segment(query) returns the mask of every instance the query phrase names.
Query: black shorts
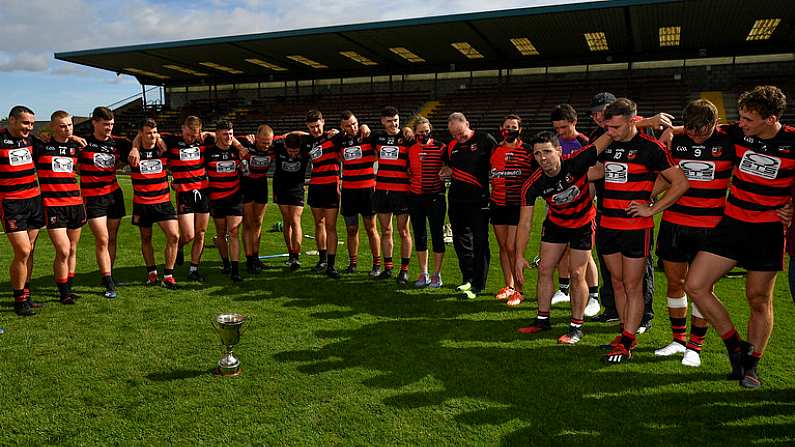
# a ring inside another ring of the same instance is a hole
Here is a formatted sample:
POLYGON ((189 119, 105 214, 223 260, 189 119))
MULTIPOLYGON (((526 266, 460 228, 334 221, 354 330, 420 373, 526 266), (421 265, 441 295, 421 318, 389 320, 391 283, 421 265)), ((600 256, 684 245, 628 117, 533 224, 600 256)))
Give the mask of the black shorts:
POLYGON ((661 221, 657 240, 656 249, 657 256, 664 261, 676 263, 691 263, 699 251, 703 250, 706 243, 711 235, 712 229, 686 226, 680 225, 665 221, 661 221))
POLYGON ((126 215, 126 211, 123 192, 120 188, 115 191, 106 195, 85 197, 84 200, 88 219, 92 219, 102 217, 106 217, 109 219, 120 219, 126 215))
POLYGON ((628 258, 643 258, 648 257, 653 236, 653 228, 634 230, 618 230, 605 228, 601 227, 596 233, 597 248, 601 256, 606 256, 612 254, 619 253, 628 258))
POLYGON ((2 218, 4 231, 7 233, 41 229, 44 225, 44 215, 41 196, 25 199, 11 199, 3 200, 0 209, 0 215, 2 218))
POLYGON ((210 210, 212 218, 224 218, 230 216, 243 216, 243 209, 242 194, 238 193, 230 197, 220 200, 210 201, 210 210))
POLYGON ((154 223, 169 220, 176 220, 177 218, 175 209, 171 202, 164 202, 164 203, 148 205, 144 204, 133 204, 132 224, 144 228, 151 228, 154 223))
POLYGON ((338 209, 340 205, 340 192, 337 184, 309 184, 307 201, 310 207, 315 208, 321 208, 338 209))
POLYGON ((80 228, 86 224, 87 220, 87 215, 85 205, 73 205, 71 206, 52 206, 44 208, 45 218, 47 229, 54 229, 65 228, 68 230, 74 230, 80 228))
POLYGON ((783 271, 784 247, 784 225, 778 222, 768 223, 748 223, 724 216, 712 233, 703 250, 726 258, 736 260, 739 266, 750 271, 783 271))
POLYGON ((209 191, 205 189, 182 192, 176 192, 177 213, 180 215, 187 214, 198 214, 209 213, 209 191))
POLYGON ((593 239, 594 227, 593 222, 577 228, 565 228, 545 219, 542 226, 541 242, 569 245, 570 249, 591 251, 593 244, 593 239))
POLYGON ((375 190, 373 198, 373 207, 376 212, 384 214, 390 213, 398 215, 409 213, 408 192, 379 190, 375 190))
POLYGON ((274 188, 274 202, 279 205, 294 206, 304 206, 304 199, 305 193, 303 185, 299 187, 283 188, 274 188))
POLYGON ((375 215, 374 204, 374 188, 370 188, 346 189, 342 190, 342 199, 341 214, 344 216, 352 216, 361 215, 367 217, 375 215))
POLYGON ((268 189, 267 178, 256 180, 244 177, 241 180, 241 188, 243 199, 243 203, 247 203, 254 202, 260 204, 268 204, 268 189))
POLYGON ((500 206, 490 203, 490 218, 492 225, 510 225, 514 226, 518 225, 520 216, 521 206, 500 206))

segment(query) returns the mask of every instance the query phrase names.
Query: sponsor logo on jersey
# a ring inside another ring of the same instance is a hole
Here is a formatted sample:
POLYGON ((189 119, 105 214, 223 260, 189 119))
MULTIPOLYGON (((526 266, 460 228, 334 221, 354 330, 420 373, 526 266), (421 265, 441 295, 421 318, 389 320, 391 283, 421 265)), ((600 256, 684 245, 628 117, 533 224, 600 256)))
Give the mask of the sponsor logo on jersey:
POLYGON ((627 183, 628 179, 628 165, 623 163, 609 162, 604 164, 605 177, 605 181, 612 183, 627 183))

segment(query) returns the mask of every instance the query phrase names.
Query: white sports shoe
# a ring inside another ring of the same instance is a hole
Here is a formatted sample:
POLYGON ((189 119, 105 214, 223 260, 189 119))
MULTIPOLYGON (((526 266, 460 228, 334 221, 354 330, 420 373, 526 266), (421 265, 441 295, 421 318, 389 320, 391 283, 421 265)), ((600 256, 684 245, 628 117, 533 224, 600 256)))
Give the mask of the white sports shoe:
POLYGON ((696 367, 700 367, 701 365, 700 353, 691 349, 687 349, 684 354, 681 364, 685 366, 696 367))
POLYGON ((556 291, 552 297, 551 301, 551 305, 554 305, 562 303, 569 303, 570 301, 570 297, 566 294, 559 290, 557 291, 556 291))
POLYGON ((658 349, 654 351, 655 356, 666 357, 685 352, 686 348, 684 345, 673 340, 670 344, 662 348, 658 349))
POLYGON ((588 317, 594 317, 600 312, 601 308, 598 300, 590 296, 584 312, 584 315, 588 317))

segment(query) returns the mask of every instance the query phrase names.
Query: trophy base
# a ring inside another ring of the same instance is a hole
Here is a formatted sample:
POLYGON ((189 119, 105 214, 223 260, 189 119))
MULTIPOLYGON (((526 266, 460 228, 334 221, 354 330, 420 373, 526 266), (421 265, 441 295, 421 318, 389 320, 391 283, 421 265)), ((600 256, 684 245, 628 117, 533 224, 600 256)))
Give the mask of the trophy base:
POLYGON ((238 367, 233 369, 224 369, 217 367, 213 370, 213 374, 217 376, 228 377, 235 377, 241 375, 243 371, 242 368, 238 367))

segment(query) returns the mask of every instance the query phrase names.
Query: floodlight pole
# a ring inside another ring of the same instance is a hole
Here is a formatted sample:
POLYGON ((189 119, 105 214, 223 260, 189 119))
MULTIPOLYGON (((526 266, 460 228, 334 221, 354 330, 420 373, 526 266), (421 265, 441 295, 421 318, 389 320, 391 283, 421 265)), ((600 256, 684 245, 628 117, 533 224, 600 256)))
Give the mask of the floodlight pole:
POLYGON ((142 90, 142 111, 145 112, 146 112, 146 102, 147 104, 146 95, 146 89, 144 84, 141 84, 142 90))

